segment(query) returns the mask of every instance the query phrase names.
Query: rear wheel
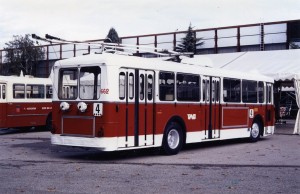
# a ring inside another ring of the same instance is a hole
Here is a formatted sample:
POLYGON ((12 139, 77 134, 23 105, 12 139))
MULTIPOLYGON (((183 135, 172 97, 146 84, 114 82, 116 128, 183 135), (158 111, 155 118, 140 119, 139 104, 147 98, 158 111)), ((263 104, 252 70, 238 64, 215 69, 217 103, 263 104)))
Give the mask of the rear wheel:
POLYGON ((250 140, 251 142, 255 142, 260 138, 260 134, 261 128, 262 127, 260 122, 258 122, 257 120, 253 122, 250 133, 250 140))
POLYGON ((170 155, 174 155, 178 153, 181 149, 183 144, 183 133, 181 127, 176 123, 172 123, 168 125, 165 131, 163 139, 162 148, 165 154, 170 155))

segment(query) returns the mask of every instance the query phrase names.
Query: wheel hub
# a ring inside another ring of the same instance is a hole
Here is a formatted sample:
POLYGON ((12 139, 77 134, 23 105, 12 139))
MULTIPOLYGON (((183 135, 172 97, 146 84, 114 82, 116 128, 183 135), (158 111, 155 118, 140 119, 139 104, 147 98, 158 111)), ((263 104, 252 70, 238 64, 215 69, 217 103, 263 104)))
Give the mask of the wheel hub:
POLYGON ((167 140, 168 142, 169 147, 172 149, 174 149, 178 146, 179 142, 179 134, 177 130, 173 129, 169 131, 167 140))
POLYGON ((251 134, 253 138, 257 138, 259 135, 259 125, 256 123, 255 122, 252 126, 251 134))

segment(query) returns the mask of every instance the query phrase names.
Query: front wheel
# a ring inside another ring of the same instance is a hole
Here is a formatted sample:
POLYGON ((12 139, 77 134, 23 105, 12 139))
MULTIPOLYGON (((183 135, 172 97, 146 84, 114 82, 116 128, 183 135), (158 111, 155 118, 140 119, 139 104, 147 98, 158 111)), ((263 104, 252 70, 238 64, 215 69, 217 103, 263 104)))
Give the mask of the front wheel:
POLYGON ((250 135, 250 141, 252 142, 256 142, 260 137, 260 132, 261 126, 260 122, 256 121, 254 121, 251 128, 250 135))
POLYGON ((162 144, 162 148, 165 154, 170 155, 174 155, 178 153, 181 149, 183 145, 183 133, 181 127, 176 123, 172 123, 168 125, 165 131, 162 144))

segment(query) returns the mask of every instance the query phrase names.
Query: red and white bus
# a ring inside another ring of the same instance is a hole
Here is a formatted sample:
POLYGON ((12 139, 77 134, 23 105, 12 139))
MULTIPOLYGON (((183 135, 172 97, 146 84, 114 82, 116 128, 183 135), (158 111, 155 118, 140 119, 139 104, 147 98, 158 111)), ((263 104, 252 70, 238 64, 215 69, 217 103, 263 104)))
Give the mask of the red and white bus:
POLYGON ((48 129, 51 129, 52 115, 52 82, 50 78, 38 78, 27 76, 0 76, 0 128, 19 128, 36 127, 40 127, 44 126, 48 129))
POLYGON ((51 138, 52 144, 58 145, 88 147, 97 148, 104 151, 109 151, 133 149, 152 147, 161 147, 166 154, 177 154, 185 143, 191 143, 238 138, 248 138, 255 142, 262 136, 266 136, 274 133, 273 79, 262 75, 228 71, 217 68, 205 67, 197 65, 179 63, 149 58, 145 58, 107 53, 103 53, 71 58, 56 62, 53 68, 54 74, 54 85, 55 91, 53 95, 53 128, 51 138), (69 88, 69 94, 65 95, 65 88, 69 88))

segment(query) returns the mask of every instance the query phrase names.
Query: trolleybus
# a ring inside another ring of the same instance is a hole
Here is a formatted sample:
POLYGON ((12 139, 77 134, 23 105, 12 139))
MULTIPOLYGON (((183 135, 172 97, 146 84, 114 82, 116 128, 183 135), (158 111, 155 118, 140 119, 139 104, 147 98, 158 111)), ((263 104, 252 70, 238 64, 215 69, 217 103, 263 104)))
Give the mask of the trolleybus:
POLYGON ((205 67, 194 64, 185 64, 155 59, 121 55, 103 52, 105 53, 75 57, 56 62, 53 68, 54 74, 54 85, 55 91, 53 95, 53 127, 51 139, 52 144, 58 145, 97 148, 104 151, 111 151, 155 147, 161 147, 166 154, 177 154, 184 144, 238 138, 246 138, 256 142, 260 137, 267 136, 274 133, 273 79, 257 74, 234 72, 217 68, 205 67), (65 88, 69 88, 69 94, 65 95, 65 88))
POLYGON ((27 76, 0 76, 0 128, 17 128, 40 127, 45 127, 50 130, 52 125, 52 82, 50 78, 38 78, 27 76))

